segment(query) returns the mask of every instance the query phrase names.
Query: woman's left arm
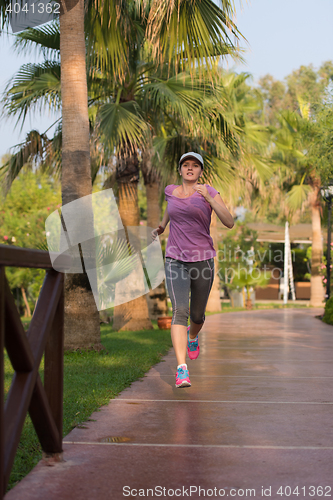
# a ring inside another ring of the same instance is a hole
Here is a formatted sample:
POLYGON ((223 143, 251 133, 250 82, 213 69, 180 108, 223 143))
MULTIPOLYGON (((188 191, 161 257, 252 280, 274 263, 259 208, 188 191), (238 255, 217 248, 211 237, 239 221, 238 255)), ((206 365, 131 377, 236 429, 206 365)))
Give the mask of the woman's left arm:
POLYGON ((214 210, 221 221, 225 226, 231 229, 234 225, 234 220, 232 216, 228 210, 219 193, 213 198, 209 193, 206 185, 197 185, 194 189, 202 195, 211 206, 213 210, 214 210))

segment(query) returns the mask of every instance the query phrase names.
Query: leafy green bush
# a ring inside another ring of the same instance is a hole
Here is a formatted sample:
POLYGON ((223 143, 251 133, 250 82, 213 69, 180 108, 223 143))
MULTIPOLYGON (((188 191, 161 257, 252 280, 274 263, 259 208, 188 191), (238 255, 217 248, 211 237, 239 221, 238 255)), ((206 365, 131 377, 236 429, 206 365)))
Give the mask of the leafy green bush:
MULTIPOLYGON (((29 171, 22 171, 13 183, 6 199, 0 201, 0 243, 25 248, 40 248, 40 245, 46 245, 45 222, 46 218, 57 208, 61 206, 61 196, 60 183, 44 173, 35 173, 29 171)), ((16 298, 18 308, 22 314, 25 309, 25 316, 29 317, 33 311, 45 276, 45 271, 41 269, 21 268, 8 266, 5 271, 10 287, 16 298)))
POLYGON ((308 268, 307 262, 311 260, 311 253, 308 252, 308 248, 299 248, 295 247, 291 249, 292 255, 292 261, 294 280, 296 282, 305 282, 310 280, 311 274, 309 278, 308 271, 309 273, 310 264, 308 268))
POLYGON ((322 319, 325 323, 329 324, 333 324, 333 297, 332 297, 326 301, 325 310, 324 315, 322 319))

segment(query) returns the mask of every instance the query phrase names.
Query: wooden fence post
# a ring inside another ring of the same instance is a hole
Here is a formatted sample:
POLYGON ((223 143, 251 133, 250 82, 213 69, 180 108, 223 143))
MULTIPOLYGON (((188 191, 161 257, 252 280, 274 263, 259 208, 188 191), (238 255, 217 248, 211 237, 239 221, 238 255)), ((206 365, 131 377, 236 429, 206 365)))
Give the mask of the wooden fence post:
MULTIPOLYGON (((53 461, 62 460, 63 392, 64 309, 64 273, 53 270, 49 252, 33 249, 28 249, 0 244, 0 399, 0 500, 5 493, 27 412, 29 413, 44 453, 44 458, 51 456, 53 461), (45 277, 28 331, 24 330, 5 272, 5 266, 36 268, 48 270, 45 277), (4 347, 15 372, 5 406, 4 404, 4 347), (38 371, 43 354, 45 352, 44 377, 44 386, 38 371)), ((66 269, 71 267, 71 258, 62 255, 61 261, 66 269)))
POLYGON ((4 293, 4 274, 5 270, 4 266, 0 266, 0 352, 0 419, 0 498, 2 498, 5 493, 4 476, 4 336, 5 320, 4 316, 5 312, 4 293))
POLYGON ((62 291, 55 314, 52 327, 46 345, 44 363, 44 387, 52 414, 58 430, 59 436, 59 452, 63 451, 62 450, 63 412, 63 367, 64 345, 64 274, 62 274, 62 291))

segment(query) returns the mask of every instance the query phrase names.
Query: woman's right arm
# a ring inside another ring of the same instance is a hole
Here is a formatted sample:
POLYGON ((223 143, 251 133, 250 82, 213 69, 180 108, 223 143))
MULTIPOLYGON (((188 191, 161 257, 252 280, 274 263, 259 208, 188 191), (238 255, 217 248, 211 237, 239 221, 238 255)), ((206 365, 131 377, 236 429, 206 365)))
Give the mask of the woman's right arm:
POLYGON ((169 216, 168 211, 168 207, 166 207, 164 215, 160 226, 165 230, 166 227, 170 219, 169 216))
POLYGON ((167 206, 162 220, 160 225, 156 229, 152 231, 152 238, 155 239, 157 238, 157 235, 159 235, 163 233, 170 219, 169 216, 167 206))

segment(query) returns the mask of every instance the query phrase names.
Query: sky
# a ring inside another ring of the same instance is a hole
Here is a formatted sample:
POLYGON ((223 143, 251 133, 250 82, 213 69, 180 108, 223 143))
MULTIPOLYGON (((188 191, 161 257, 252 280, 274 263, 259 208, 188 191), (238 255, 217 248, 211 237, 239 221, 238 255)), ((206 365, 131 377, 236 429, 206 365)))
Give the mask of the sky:
MULTIPOLYGON (((244 55, 247 65, 235 66, 232 61, 228 61, 228 67, 237 71, 245 71, 253 74, 253 85, 257 82, 260 77, 268 73, 281 80, 300 66, 312 64, 317 69, 324 61, 333 60, 333 31, 331 26, 333 17, 333 0, 317 0, 314 7, 314 0, 243 0, 242 7, 239 0, 235 0, 236 18, 236 23, 240 31, 249 42, 240 44, 247 50, 244 55)), ((18 128, 14 129, 15 120, 4 119, 1 114, 0 127, 0 158, 7 152, 9 148, 23 141, 28 130, 35 129, 42 133, 57 119, 59 115, 50 115, 47 110, 42 116, 38 114, 28 117, 22 131, 18 128)), ((5 85, 24 62, 35 62, 39 59, 34 55, 27 59, 22 55, 15 53, 10 49, 12 36, 2 36, 0 38, 0 92, 2 96, 5 85)), ((53 127, 47 134, 52 137, 53 127)))

